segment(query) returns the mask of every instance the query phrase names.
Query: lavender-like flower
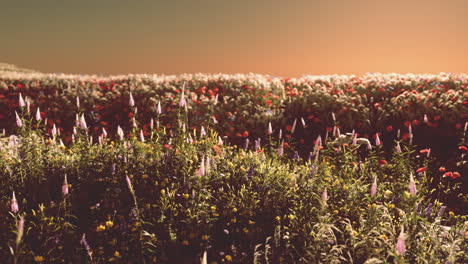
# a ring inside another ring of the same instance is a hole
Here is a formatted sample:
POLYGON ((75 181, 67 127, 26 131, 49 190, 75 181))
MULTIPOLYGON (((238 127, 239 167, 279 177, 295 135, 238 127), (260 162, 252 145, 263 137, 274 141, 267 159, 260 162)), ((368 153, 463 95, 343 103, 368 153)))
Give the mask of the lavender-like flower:
POLYGON ((198 176, 200 176, 201 177, 205 175, 205 164, 204 157, 202 157, 202 161, 201 161, 199 170, 198 171, 198 176))
POLYGON ((25 105, 25 103, 21 93, 19 93, 19 107, 24 107, 25 105))
POLYGON ((269 122, 267 132, 268 135, 271 135, 273 132, 271 122, 269 122))
POLYGON ((69 191, 68 180, 67 181, 67 176, 65 173, 64 180, 62 186, 62 195, 64 196, 68 195, 69 191))
POLYGON ((407 237, 405 233, 404 232, 404 228, 402 227, 400 234, 397 239, 397 242, 395 247, 397 255, 404 255, 406 251, 406 237, 407 237))
POLYGON ((447 207, 448 206, 441 206, 441 207, 438 212, 437 217, 441 217, 445 211, 447 207))
POLYGON ((83 113, 80 118, 80 122, 79 120, 80 127, 84 130, 87 130, 87 126, 86 121, 83 113))
POLYGON ((202 126, 201 125, 200 134, 200 138, 206 135, 206 132, 204 127, 202 126))
POLYGON ((327 189, 326 187, 321 196, 321 197, 323 205, 326 205, 327 204, 328 196, 327 189))
POLYGON ((78 111, 80 108, 80 100, 78 96, 76 98, 76 104, 78 111))
POLYGON ((426 123, 428 123, 428 119, 427 114, 424 114, 423 122, 424 121, 426 123))
POLYGON ((80 239, 80 244, 84 246, 87 252, 87 253, 91 260, 92 260, 92 253, 93 255, 91 248, 88 243, 85 237, 85 234, 83 234, 81 241, 80 239))
POLYGON ((399 154, 403 153, 402 152, 402 150, 399 142, 397 142, 396 148, 396 152, 399 154))
POLYGON ((156 112, 158 115, 162 114, 162 110, 160 101, 158 101, 158 106, 157 104, 156 112))
POLYGON ((15 194, 14 190, 13 192, 11 202, 11 212, 15 214, 19 211, 19 207, 15 194))
POLYGON ((102 131, 103 138, 108 136, 108 134, 105 128, 103 126, 102 131))
POLYGON ((416 186, 412 172, 410 175, 409 190, 411 195, 416 195, 417 189, 416 191, 416 186))
POLYGON ((207 259, 207 251, 205 250, 202 257, 201 264, 208 264, 207 259))
POLYGON ((282 142, 281 141, 278 151, 278 156, 283 156, 284 152, 284 147, 282 142))
POLYGON ((121 127, 120 126, 119 124, 117 128, 117 133, 121 141, 122 139, 123 141, 124 135, 124 133, 121 127))
POLYGON ((35 116, 36 120, 37 121, 38 121, 42 119, 41 116, 39 107, 38 107, 36 113, 36 118, 35 116))
POLYGON ((179 104, 180 107, 184 107, 186 106, 185 91, 183 88, 179 104))
POLYGON ((381 141, 378 133, 376 133, 376 139, 375 140, 376 144, 375 142, 376 146, 380 146, 381 145, 381 141))
POLYGON ((221 137, 219 135, 218 138, 218 143, 219 145, 223 145, 224 143, 221 137))
POLYGON ((291 134, 294 133, 296 127, 297 119, 298 118, 295 118, 292 126, 291 133, 291 134))
POLYGON ((31 103, 29 98, 27 96, 26 101, 26 103, 27 113, 30 114, 30 107, 31 103))
POLYGON ((17 112, 15 110, 16 119, 16 123, 18 127, 22 127, 22 121, 17 112))
POLYGON ((145 140, 143 130, 140 130, 140 138, 141 142, 145 142, 145 140))
POLYGON ((433 203, 429 203, 425 210, 425 216, 428 217, 432 214, 433 210, 433 203))
POLYGON ((374 197, 376 195, 377 191, 377 177, 374 177, 374 180, 371 186, 370 195, 372 197, 374 197))
POLYGON ((57 129, 55 124, 53 124, 53 127, 51 131, 52 136, 55 137, 57 133, 57 129))
POLYGON ((129 102, 130 107, 133 107, 135 104, 135 102, 132 94, 130 91, 129 102))
POLYGON ((280 129, 278 135, 278 139, 281 139, 282 137, 282 129, 280 129))

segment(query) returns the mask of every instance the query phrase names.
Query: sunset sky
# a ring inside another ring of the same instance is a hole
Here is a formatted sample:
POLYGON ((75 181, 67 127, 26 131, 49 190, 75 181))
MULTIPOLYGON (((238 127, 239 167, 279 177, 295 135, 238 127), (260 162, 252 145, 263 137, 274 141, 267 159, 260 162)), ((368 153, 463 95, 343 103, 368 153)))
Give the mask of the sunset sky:
POLYGON ((175 74, 184 73, 246 73, 251 72, 286 77, 299 77, 305 74, 363 74, 367 72, 428 73, 451 72, 468 74, 468 0, 372 0, 288 0, 160 0, 82 0, 76 1, 28 0, 0 1, 0 61, 45 72, 112 74, 137 73, 175 74))

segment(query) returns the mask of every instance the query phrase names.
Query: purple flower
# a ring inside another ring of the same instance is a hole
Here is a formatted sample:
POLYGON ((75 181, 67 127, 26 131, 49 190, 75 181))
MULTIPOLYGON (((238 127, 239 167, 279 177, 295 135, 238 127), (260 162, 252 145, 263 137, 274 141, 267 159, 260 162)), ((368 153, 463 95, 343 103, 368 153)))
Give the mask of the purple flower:
POLYGON ((41 116, 39 107, 38 107, 36 113, 36 118, 35 116, 36 120, 37 121, 38 121, 42 119, 41 116))
POLYGON ((63 196, 66 196, 69 192, 69 188, 67 179, 67 175, 65 173, 64 181, 62 185, 62 192, 63 196))
POLYGON ((24 107, 25 106, 25 102, 24 101, 21 93, 19 93, 19 105, 20 107, 24 107))
POLYGON ((412 172, 410 175, 409 190, 411 195, 416 195, 417 189, 416 191, 416 186, 413 176, 412 172))
POLYGON ((130 107, 133 107, 135 104, 135 102, 131 92, 130 91, 129 103, 130 107))

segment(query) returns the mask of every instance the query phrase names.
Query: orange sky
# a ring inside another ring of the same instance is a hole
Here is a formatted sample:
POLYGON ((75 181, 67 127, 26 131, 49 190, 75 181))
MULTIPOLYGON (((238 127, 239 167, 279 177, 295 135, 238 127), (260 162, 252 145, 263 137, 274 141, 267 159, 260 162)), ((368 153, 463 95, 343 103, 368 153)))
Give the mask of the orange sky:
POLYGON ((291 0, 287 1, 275 0, 173 0, 169 1, 139 0, 60 1, 46 0, 40 1, 24 0, 4 2, 0 11, 0 61, 45 72, 112 74, 129 73, 149 73, 170 74, 203 72, 208 73, 243 73, 254 72, 286 77, 298 77, 304 74, 363 74, 367 72, 429 73, 450 72, 468 72, 468 0, 395 0, 391 1, 343 0, 291 0))

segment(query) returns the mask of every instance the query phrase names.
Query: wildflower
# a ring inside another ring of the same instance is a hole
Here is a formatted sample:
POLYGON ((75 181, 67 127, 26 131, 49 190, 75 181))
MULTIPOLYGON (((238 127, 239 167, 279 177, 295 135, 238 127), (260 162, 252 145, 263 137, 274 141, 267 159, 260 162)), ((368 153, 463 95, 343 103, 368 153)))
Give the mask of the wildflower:
POLYGON ((204 235, 200 238, 204 241, 206 241, 210 238, 209 237, 208 235, 204 235))
POLYGON ((399 154, 403 153, 402 152, 401 147, 399 142, 397 142, 396 148, 396 152, 399 154))
POLYGON ((380 146, 381 145, 381 141, 379 135, 379 133, 376 133, 376 139, 375 137, 376 145, 376 146, 380 146))
POLYGON ((86 121, 84 115, 85 114, 82 114, 79 122, 81 128, 85 130, 87 129, 87 126, 86 121))
POLYGON ((425 114, 423 119, 425 123, 428 123, 428 118, 426 114, 425 114))
POLYGON ((38 107, 36 113, 36 118, 35 116, 36 120, 37 121, 38 121, 42 119, 41 116, 39 107, 38 107))
POLYGON ((397 242, 395 248, 398 255, 404 255, 406 251, 406 235, 404 232, 403 226, 402 228, 399 237, 398 236, 397 242))
POLYGON ((185 94, 185 89, 183 88, 179 104, 180 107, 184 107, 186 105, 185 94))
POLYGON ((200 176, 200 177, 205 175, 205 160, 203 156, 202 158, 202 162, 201 160, 200 167, 198 172, 198 176, 200 176))
POLYGON ((68 185, 67 176, 65 173, 64 181, 62 185, 62 192, 63 196, 66 196, 69 192, 68 185))
POLYGON ((278 150, 278 156, 282 156, 284 152, 283 144, 281 142, 278 150))
POLYGON ((133 107, 135 104, 134 99, 131 92, 130 91, 129 103, 130 107, 133 107))
POLYGON ((102 225, 98 225, 100 226, 97 226, 96 231, 99 232, 106 230, 106 226, 102 225))
POLYGON ((431 215, 433 210, 433 203, 429 203, 425 210, 425 216, 427 217, 431 215))
POLYGON ((291 133, 294 133, 297 121, 297 118, 295 118, 295 119, 292 126, 291 131, 291 133))
POLYGON ((158 115, 162 114, 161 104, 159 100, 158 102, 156 110, 156 112, 158 115))
POLYGON ((448 206, 441 206, 441 207, 438 212, 437 216, 440 217, 442 216, 445 211, 447 207, 448 206))
POLYGON ((183 240, 182 243, 182 245, 187 246, 189 245, 189 241, 185 240, 183 240))
POLYGON ((271 122, 269 122, 268 127, 267 134, 270 135, 273 133, 272 128, 271 122))
POLYGON ((420 167, 422 168, 418 168, 416 171, 416 173, 420 173, 426 171, 427 167, 420 167))
POLYGON ((416 190, 416 186, 412 172, 410 175, 409 190, 411 195, 415 195, 417 191, 416 190))
POLYGON ((16 214, 19 210, 19 208, 17 200, 15 196, 15 192, 13 191, 11 202, 11 212, 15 213, 16 214))
POLYGON ((35 256, 34 259, 35 262, 42 262, 46 259, 42 256, 35 256))
POLYGON ((80 100, 78 96, 76 98, 76 104, 78 110, 80 107, 80 100))
POLYGON ((117 128, 117 133, 121 141, 122 139, 123 141, 124 135, 124 133, 121 127, 120 126, 119 124, 117 128))
POLYGON ((458 172, 453 172, 453 174, 451 178, 453 179, 457 179, 457 178, 461 177, 460 173, 458 172))
POLYGON ((230 255, 226 255, 225 257, 226 261, 231 262, 232 261, 232 257, 230 255))
POLYGON ((143 130, 140 130, 140 141, 144 143, 145 142, 144 133, 143 135, 143 130))
POLYGON ((379 160, 378 164, 379 162, 379 165, 385 165, 389 163, 385 160, 379 160))
POLYGON ((24 231, 24 218, 25 217, 21 216, 18 224, 18 229, 16 241, 16 244, 17 248, 20 243, 21 242, 24 231))
POLYGON ((120 252, 119 251, 115 251, 113 255, 115 255, 113 256, 119 258, 120 256, 120 252))
POLYGON ((321 197, 322 199, 323 204, 326 205, 328 198, 327 188, 325 188, 325 190, 323 192, 321 197))
POLYGON ((207 251, 205 250, 203 254, 203 255, 202 259, 201 264, 208 264, 207 259, 207 251))
POLYGON ((460 146, 458 147, 460 150, 467 151, 468 149, 466 146, 465 146, 460 146))
POLYGON ((391 132, 393 129, 392 125, 388 125, 386 128, 387 132, 391 132))
POLYGON ((25 102, 24 101, 21 93, 19 93, 19 107, 24 107, 25 106, 25 102))
POLYGON ((107 220, 105 224, 107 228, 112 228, 114 224, 113 221, 109 220, 108 221, 107 220))
POLYGON ((440 167, 439 168, 439 172, 445 172, 446 170, 446 168, 442 166, 440 167))
POLYGON ((18 127, 22 127, 22 121, 20 117, 19 116, 15 110, 16 119, 16 123, 18 127))
POLYGON ((377 177, 374 177, 374 180, 372 184, 370 193, 371 197, 374 197, 376 195, 377 191, 377 177))
POLYGON ((85 248, 88 254, 88 255, 92 261, 92 251, 85 237, 85 234, 83 234, 81 241, 80 239, 80 244, 82 244, 85 248))
POLYGON ((301 122, 304 129, 306 126, 306 125, 305 121, 303 117, 301 117, 301 122))

